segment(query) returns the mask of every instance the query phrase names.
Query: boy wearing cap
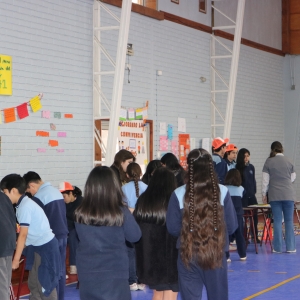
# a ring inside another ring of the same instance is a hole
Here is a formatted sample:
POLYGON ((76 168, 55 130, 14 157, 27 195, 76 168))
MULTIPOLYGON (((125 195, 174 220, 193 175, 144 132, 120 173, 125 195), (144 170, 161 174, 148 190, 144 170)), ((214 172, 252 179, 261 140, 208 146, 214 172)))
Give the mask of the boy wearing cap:
POLYGON ((225 177, 227 172, 227 164, 225 160, 223 158, 226 151, 226 145, 229 141, 229 139, 223 139, 219 137, 216 137, 212 142, 212 153, 213 151, 212 157, 214 164, 214 168, 217 174, 219 181, 220 184, 224 184, 225 177))
POLYGON ((57 300, 57 289, 59 281, 62 275, 61 264, 58 242, 53 233, 50 227, 49 222, 43 210, 40 206, 25 195, 26 187, 24 179, 19 174, 11 174, 4 177, 0 182, 1 189, 10 200, 12 204, 16 204, 16 213, 17 219, 20 225, 20 232, 17 241, 16 251, 12 263, 12 270, 19 268, 19 263, 23 250, 31 250, 26 252, 26 265, 30 261, 30 270, 28 280, 28 284, 31 294, 30 299, 42 299, 57 300))
POLYGON ((74 186, 74 187, 68 182, 61 182, 59 185, 59 189, 63 196, 66 206, 66 214, 69 233, 68 237, 69 253, 70 253, 69 258, 70 267, 69 274, 77 274, 76 261, 76 250, 78 246, 79 242, 78 236, 76 231, 74 222, 75 218, 74 213, 82 201, 82 192, 78 187, 74 186))
POLYGON ((234 144, 228 144, 226 148, 226 152, 225 153, 224 158, 227 164, 228 171, 232 169, 235 169, 236 165, 236 161, 237 157, 238 149, 234 144))
POLYGON ((63 275, 59 282, 58 293, 58 300, 64 300, 64 293, 66 278, 66 269, 65 265, 66 255, 67 237, 68 233, 66 215, 66 209, 63 197, 61 193, 48 182, 44 183, 39 175, 36 172, 30 171, 28 173, 24 174, 23 178, 24 178, 27 189, 26 191, 35 196, 38 200, 34 199, 43 209, 49 221, 50 226, 58 241, 62 265, 63 275), (40 200, 40 204, 36 201, 40 200))

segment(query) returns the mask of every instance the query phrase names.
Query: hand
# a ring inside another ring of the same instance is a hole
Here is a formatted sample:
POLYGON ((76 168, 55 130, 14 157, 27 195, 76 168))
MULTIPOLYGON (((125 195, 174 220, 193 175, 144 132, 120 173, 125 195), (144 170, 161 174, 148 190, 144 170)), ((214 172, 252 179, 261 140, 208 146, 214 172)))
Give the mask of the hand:
POLYGON ((17 260, 14 259, 12 262, 12 270, 15 270, 19 268, 19 259, 17 260))
POLYGON ((263 196, 262 198, 262 202, 265 204, 267 204, 267 196, 263 196))

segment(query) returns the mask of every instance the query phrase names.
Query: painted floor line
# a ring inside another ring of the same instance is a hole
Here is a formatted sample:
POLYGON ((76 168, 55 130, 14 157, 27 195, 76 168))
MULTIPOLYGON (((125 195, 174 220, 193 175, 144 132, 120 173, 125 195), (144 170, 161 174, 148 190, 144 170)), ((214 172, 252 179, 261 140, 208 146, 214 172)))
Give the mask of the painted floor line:
POLYGON ((281 282, 273 286, 271 286, 271 287, 261 291, 248 297, 243 299, 244 300, 248 300, 252 299, 256 297, 272 290, 287 283, 299 278, 300 278, 300 274, 298 275, 297 275, 281 282))

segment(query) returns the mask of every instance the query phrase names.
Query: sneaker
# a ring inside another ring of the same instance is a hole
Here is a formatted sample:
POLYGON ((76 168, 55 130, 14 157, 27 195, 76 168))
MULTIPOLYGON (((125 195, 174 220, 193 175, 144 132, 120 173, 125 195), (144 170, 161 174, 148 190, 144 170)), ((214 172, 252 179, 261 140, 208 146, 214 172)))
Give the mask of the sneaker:
POLYGON ((138 285, 137 283, 138 290, 144 290, 145 286, 145 284, 139 283, 138 285))
POLYGON ((246 257, 241 257, 240 260, 242 261, 244 261, 248 258, 246 257))
POLYGON ((231 262, 231 259, 229 258, 227 258, 227 262, 231 262))
POLYGON ((296 253, 296 249, 294 250, 288 250, 285 252, 290 253, 296 253))
POLYGON ((273 249, 272 252, 273 253, 279 253, 279 254, 283 252, 278 252, 273 249))
POLYGON ((71 275, 77 274, 77 267, 74 265, 70 265, 70 267, 69 274, 73 274, 71 275))
POLYGON ((137 291, 138 290, 138 286, 137 283, 134 283, 130 285, 130 290, 133 291, 137 291))
POLYGON ((232 245, 229 245, 229 251, 236 251, 237 249, 237 247, 232 245))

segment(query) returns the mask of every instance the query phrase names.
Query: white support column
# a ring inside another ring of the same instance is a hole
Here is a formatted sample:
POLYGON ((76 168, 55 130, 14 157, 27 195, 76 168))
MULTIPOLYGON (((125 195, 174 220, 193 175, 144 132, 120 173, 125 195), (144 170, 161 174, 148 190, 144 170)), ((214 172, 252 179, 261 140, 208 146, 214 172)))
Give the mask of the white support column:
POLYGON ((223 137, 230 138, 232 121, 233 110, 235 94, 236 89, 236 85, 238 66, 239 61, 240 47, 242 33, 244 13, 245 4, 245 0, 239 0, 237 10, 236 25, 233 46, 233 51, 231 65, 229 84, 229 89, 228 93, 226 110, 225 121, 224 132, 223 137))
POLYGON ((122 10, 121 15, 119 35, 115 71, 113 89, 111 107, 110 119, 108 135, 109 136, 106 154, 105 163, 108 166, 112 164, 115 155, 117 139, 118 122, 119 120, 121 104, 123 87, 124 74, 126 55, 128 39, 132 1, 130 0, 122 0, 122 10))

